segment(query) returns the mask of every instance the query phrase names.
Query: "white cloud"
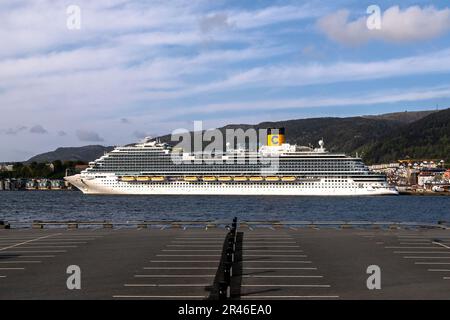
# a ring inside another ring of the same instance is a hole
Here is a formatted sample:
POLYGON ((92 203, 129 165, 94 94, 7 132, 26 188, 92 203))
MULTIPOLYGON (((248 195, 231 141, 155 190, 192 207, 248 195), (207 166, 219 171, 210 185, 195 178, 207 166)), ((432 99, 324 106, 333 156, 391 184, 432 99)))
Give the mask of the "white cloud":
POLYGON ((171 99, 207 92, 224 92, 238 88, 289 87, 347 82, 362 80, 369 80, 398 77, 410 75, 434 74, 450 72, 450 49, 446 49, 432 53, 387 60, 360 62, 348 62, 293 64, 288 63, 284 64, 257 67, 232 73, 225 79, 197 86, 192 86, 186 89, 168 93, 161 93, 157 99, 171 99))
POLYGON ((273 6, 254 11, 238 11, 240 12, 232 11, 228 20, 227 20, 229 24, 239 29, 248 29, 260 27, 283 22, 314 18, 320 16, 323 12, 322 8, 318 7, 314 7, 307 3, 301 6, 294 6, 290 5, 284 6, 273 6))
MULTIPOLYGON (((450 86, 438 86, 440 87, 420 88, 411 88, 400 90, 388 90, 366 93, 360 93, 356 95, 342 95, 330 97, 314 96, 309 96, 304 98, 292 99, 256 100, 248 102, 217 103, 198 106, 175 113, 167 113, 158 118, 159 122, 172 117, 200 114, 220 114, 225 111, 230 112, 231 116, 236 112, 245 110, 245 112, 256 112, 271 111, 293 109, 314 108, 334 106, 338 107, 351 106, 359 106, 379 104, 403 102, 408 103, 433 99, 450 98, 450 86)), ((265 113, 260 113, 263 120, 267 120, 265 113)))
MULTIPOLYGON (((0 40, 0 144, 3 160, 7 160, 12 145, 20 145, 30 149, 30 155, 64 145, 79 145, 86 141, 102 141, 105 137, 105 143, 128 143, 136 129, 138 136, 167 132, 168 128, 191 125, 180 115, 192 112, 211 107, 211 112, 220 109, 211 103, 225 96, 231 110, 236 110, 230 117, 239 117, 238 109, 233 109, 234 104, 239 105, 246 89, 263 88, 245 92, 245 100, 260 99, 258 92, 325 83, 375 79, 409 75, 429 74, 450 71, 450 50, 382 61, 337 62, 333 59, 320 59, 321 63, 307 63, 301 55, 302 48, 309 61, 315 61, 323 48, 315 39, 292 38, 281 30, 293 29, 305 32, 324 11, 315 1, 306 1, 306 5, 291 5, 275 4, 251 9, 203 0, 155 0, 151 1, 101 0, 76 0, 82 11, 82 28, 78 31, 67 31, 65 3, 51 0, 11 0, 0 2, 0 40), (73 132, 82 127, 87 130, 65 135, 56 129, 52 135, 29 134, 29 127, 37 122, 44 128, 54 128, 55 123, 66 132, 73 132), (123 125, 122 117, 129 120, 130 125, 123 125)), ((261 101, 255 101, 255 111, 261 101)))
POLYGON ((441 9, 437 9, 432 6, 422 8, 418 6, 412 6, 402 10, 397 6, 393 6, 383 12, 381 18, 381 29, 368 29, 366 23, 368 15, 353 20, 349 20, 350 12, 347 10, 341 10, 323 17, 318 20, 317 25, 319 29, 329 37, 333 41, 348 45, 358 45, 373 40, 380 40, 397 43, 400 42, 410 42, 435 38, 449 31, 450 29, 450 8, 441 9))

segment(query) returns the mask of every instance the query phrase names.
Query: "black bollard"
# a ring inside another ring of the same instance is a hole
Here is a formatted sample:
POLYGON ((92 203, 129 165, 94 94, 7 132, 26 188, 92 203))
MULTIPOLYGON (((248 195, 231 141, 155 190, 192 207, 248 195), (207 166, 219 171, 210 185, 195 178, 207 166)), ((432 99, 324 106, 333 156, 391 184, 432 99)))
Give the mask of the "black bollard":
POLYGON ((227 296, 228 286, 226 282, 221 281, 220 283, 219 281, 219 300, 226 300, 227 298, 227 296))
POLYGON ((226 261, 232 263, 233 261, 233 252, 234 254, 232 247, 231 249, 230 247, 226 249, 226 261))
POLYGON ((224 280, 229 286, 231 283, 231 270, 232 264, 228 262, 225 262, 224 265, 224 280))

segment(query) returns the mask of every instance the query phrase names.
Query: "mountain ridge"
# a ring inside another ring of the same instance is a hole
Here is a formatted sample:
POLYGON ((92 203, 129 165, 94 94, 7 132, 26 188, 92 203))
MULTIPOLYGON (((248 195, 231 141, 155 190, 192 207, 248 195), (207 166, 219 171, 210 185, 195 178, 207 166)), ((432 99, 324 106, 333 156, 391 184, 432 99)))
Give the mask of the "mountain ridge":
POLYGON ((57 160, 66 161, 80 161, 87 162, 92 161, 98 158, 106 152, 112 151, 114 147, 110 146, 92 145, 86 145, 88 146, 76 147, 60 147, 52 151, 36 155, 25 161, 25 163, 38 162, 52 162, 57 160))
MULTIPOLYGON (((442 158, 450 161, 450 109, 444 109, 439 111, 434 110, 399 112, 376 115, 370 115, 347 117, 332 117, 297 119, 271 122, 267 121, 256 124, 230 124, 219 128, 223 133, 227 129, 240 128, 245 129, 254 128, 285 127, 287 141, 292 144, 305 145, 317 145, 318 139, 324 139, 326 148, 330 151, 352 154, 359 153, 368 164, 380 162, 385 162, 407 157, 427 157, 442 158)), ((95 145, 90 146, 61 148, 32 157, 26 162, 50 162, 56 160, 67 160, 88 162, 96 159, 114 148, 95 145)), ((164 142, 170 142, 170 135, 164 135, 157 138, 164 142)))

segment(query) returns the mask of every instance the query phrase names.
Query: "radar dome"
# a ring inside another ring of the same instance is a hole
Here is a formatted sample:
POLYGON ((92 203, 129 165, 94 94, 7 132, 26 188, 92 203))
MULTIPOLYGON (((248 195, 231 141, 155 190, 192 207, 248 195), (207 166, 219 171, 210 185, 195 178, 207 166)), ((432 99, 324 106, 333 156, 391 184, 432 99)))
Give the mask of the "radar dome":
POLYGON ((318 143, 321 148, 325 147, 324 146, 324 142, 322 138, 321 141, 320 139, 318 143))

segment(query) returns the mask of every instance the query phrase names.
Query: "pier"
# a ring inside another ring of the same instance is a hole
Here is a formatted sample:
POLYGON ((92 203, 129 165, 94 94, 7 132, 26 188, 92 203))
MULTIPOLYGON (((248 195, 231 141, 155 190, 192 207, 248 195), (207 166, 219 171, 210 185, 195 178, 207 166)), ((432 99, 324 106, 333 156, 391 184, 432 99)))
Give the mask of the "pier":
POLYGON ((66 221, 4 222, 0 228, 0 299, 114 299, 118 300, 141 299, 221 300, 342 299, 450 299, 450 229, 444 221, 434 224, 382 222, 322 221, 229 221, 140 221, 121 223, 102 221, 66 221), (69 290, 67 286, 68 277, 67 268, 75 265, 81 269, 81 288, 69 290), (369 289, 367 285, 370 274, 368 266, 379 266, 381 289, 369 289))

